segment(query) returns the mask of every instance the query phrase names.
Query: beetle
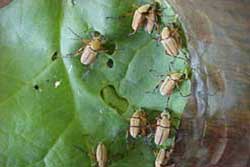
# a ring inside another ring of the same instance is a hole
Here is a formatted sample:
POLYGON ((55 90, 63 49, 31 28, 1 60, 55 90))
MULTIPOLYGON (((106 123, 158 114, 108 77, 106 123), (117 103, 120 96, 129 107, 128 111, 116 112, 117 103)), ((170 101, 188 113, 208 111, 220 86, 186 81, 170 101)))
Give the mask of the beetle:
MULTIPOLYGON (((98 164, 98 167, 106 167, 108 160, 108 156, 106 147, 101 141, 97 146, 96 150, 93 149, 95 148, 92 148, 91 153, 88 154, 90 157, 94 162, 91 166, 97 166, 98 164)), ((83 154, 87 154, 87 153, 84 149, 80 147, 75 145, 74 147, 78 150, 82 152, 83 154)))
POLYGON ((132 116, 130 119, 130 121, 129 132, 132 137, 135 138, 139 135, 141 134, 142 135, 146 135, 146 129, 147 123, 146 114, 145 112, 141 110, 137 110, 132 116))
POLYGON ((128 35, 132 35, 135 34, 138 30, 140 28, 143 26, 144 26, 146 19, 146 15, 150 9, 151 8, 151 4, 146 4, 139 7, 139 8, 135 10, 133 17, 132 23, 131 26, 133 30, 133 32, 128 35))
POLYGON ((170 132, 170 128, 171 124, 170 119, 170 114, 168 112, 164 111, 161 114, 160 118, 157 121, 155 136, 154 141, 156 145, 161 145, 168 139, 170 132))
POLYGON ((81 39, 81 40, 85 45, 83 46, 74 53, 72 54, 68 54, 68 56, 76 56, 81 55, 81 56, 80 60, 83 65, 88 65, 86 66, 93 64, 96 59, 98 53, 103 52, 107 52, 108 50, 104 48, 106 41, 103 35, 102 36, 99 32, 95 31, 91 33, 91 39, 87 40, 84 39, 70 29, 70 31, 74 34, 79 38, 81 39))
POLYGON ((173 29, 168 26, 164 27, 160 35, 160 39, 159 39, 165 50, 165 54, 171 56, 177 56, 179 54, 179 50, 181 47, 181 39, 177 28, 173 29))
MULTIPOLYGON (((163 149, 163 148, 158 152, 155 162, 155 167, 170 167, 170 164, 169 166, 168 163, 170 159, 171 153, 172 155, 173 150, 172 148, 169 150, 163 149)), ((172 164, 171 166, 172 167, 172 164)))
POLYGON ((107 163, 108 159, 107 151, 106 147, 103 143, 99 143, 96 150, 96 160, 98 164, 99 167, 105 167, 107 163))
MULTIPOLYGON (((165 77, 165 79, 160 81, 160 83, 155 86, 154 90, 158 88, 159 88, 159 91, 162 96, 168 96, 172 95, 173 92, 176 87, 178 89, 181 96, 186 97, 191 95, 185 95, 181 92, 180 88, 180 84, 185 80, 191 79, 192 71, 191 67, 187 66, 185 68, 179 71, 169 73, 166 75, 159 75, 162 77, 166 76, 165 77)), ((149 71, 152 72, 152 70, 149 71)))
POLYGON ((160 87, 160 94, 163 96, 170 96, 175 88, 182 80, 182 73, 175 72, 175 73, 168 74, 166 78, 164 80, 160 87))
POLYGON ((153 2, 155 3, 147 4, 143 5, 136 9, 134 13, 131 26, 133 30, 133 32, 128 35, 131 35, 135 34, 138 30, 140 28, 144 26, 145 26, 145 30, 149 33, 153 33, 152 32, 156 24, 159 29, 159 16, 161 15, 160 12, 159 7, 159 3, 157 2, 153 2))

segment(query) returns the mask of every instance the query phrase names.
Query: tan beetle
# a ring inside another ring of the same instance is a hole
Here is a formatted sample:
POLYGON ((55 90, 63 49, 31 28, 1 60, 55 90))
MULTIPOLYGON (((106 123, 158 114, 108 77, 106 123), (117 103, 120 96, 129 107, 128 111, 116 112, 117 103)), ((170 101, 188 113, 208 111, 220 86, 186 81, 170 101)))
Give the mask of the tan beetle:
POLYGON ((159 19, 160 21, 161 11, 158 9, 160 9, 159 5, 160 4, 156 2, 151 5, 151 9, 149 10, 147 15, 146 16, 146 22, 145 29, 150 35, 153 31, 155 27, 156 29, 159 30, 160 30, 159 19))
POLYGON ((107 150, 104 144, 103 143, 99 143, 96 150, 96 158, 98 165, 98 167, 105 167, 107 163, 108 159, 107 152, 107 150))
POLYGON ((177 73, 172 73, 167 75, 167 76, 163 82, 160 87, 160 94, 163 96, 170 96, 175 88, 182 80, 183 76, 183 74, 181 73, 175 72, 177 73))
POLYGON ((161 148, 157 155, 155 162, 155 167, 168 167, 171 165, 167 165, 170 159, 170 157, 173 151, 172 147, 170 150, 162 149, 161 148))
MULTIPOLYGON (((165 77, 165 79, 160 81, 160 83, 156 85, 157 86, 153 89, 155 90, 159 88, 159 91, 162 96, 170 96, 173 92, 176 87, 178 89, 181 96, 185 97, 190 96, 190 94, 186 95, 183 94, 180 89, 180 84, 185 80, 191 79, 192 71, 191 67, 187 66, 184 69, 177 72, 172 72, 166 75, 159 75, 162 77, 166 76, 165 77)), ((151 70, 150 70, 151 72, 153 71, 151 70)))
POLYGON ((133 16, 133 18, 131 28, 132 26, 133 32, 129 35, 135 34, 138 30, 140 28, 144 26, 146 19, 146 15, 150 9, 151 8, 151 4, 147 4, 140 6, 135 12, 133 16))
POLYGON ((154 141, 156 145, 161 145, 168 139, 170 132, 170 128, 171 124, 170 119, 170 114, 167 112, 165 111, 161 113, 161 115, 160 119, 157 120, 156 130, 155 135, 154 141))
POLYGON ((149 33, 152 33, 153 29, 154 29, 155 25, 158 25, 158 18, 160 15, 159 5, 158 2, 153 2, 155 3, 147 4, 143 5, 136 9, 136 10, 134 13, 132 22, 131 26, 133 30, 133 32, 129 34, 131 35, 135 34, 138 30, 140 28, 144 26, 145 26, 145 30, 149 33))
POLYGON ((171 28, 167 26, 163 28, 162 33, 161 31, 160 41, 162 44, 165 50, 165 53, 168 55, 173 56, 177 56, 179 54, 179 50, 181 47, 181 40, 180 36, 178 32, 178 29, 171 29, 171 28))
POLYGON ((87 46, 84 46, 79 49, 74 53, 72 54, 68 54, 68 56, 76 56, 81 55, 81 56, 80 60, 82 64, 87 65, 93 64, 96 59, 97 54, 100 52, 107 52, 107 51, 104 47, 105 42, 106 44, 106 40, 104 40, 104 36, 102 35, 98 32, 94 31, 91 35, 92 35, 92 39, 88 40, 83 39, 77 34, 70 29, 72 33, 74 33, 77 37, 81 39, 81 41, 87 46))
POLYGON ((132 137, 135 138, 139 135, 141 134, 142 135, 146 135, 146 129, 147 123, 146 114, 145 112, 141 110, 137 110, 132 116, 130 119, 130 123, 129 132, 132 137))

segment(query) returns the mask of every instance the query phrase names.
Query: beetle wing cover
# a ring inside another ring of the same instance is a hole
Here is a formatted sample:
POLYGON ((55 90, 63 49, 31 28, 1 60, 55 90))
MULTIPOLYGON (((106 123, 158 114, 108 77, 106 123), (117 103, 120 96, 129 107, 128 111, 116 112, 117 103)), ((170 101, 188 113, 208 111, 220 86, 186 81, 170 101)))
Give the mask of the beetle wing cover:
POLYGON ((141 27, 142 27, 145 21, 145 16, 137 10, 136 10, 133 17, 132 25, 132 29, 135 31, 136 31, 141 27))
POLYGON ((168 119, 165 117, 163 118, 158 121, 157 122, 157 126, 155 136, 155 144, 160 145, 162 145, 166 140, 169 136, 170 130, 170 123, 169 119, 168 119))
POLYGON ((141 122, 140 117, 140 112, 136 111, 138 112, 135 112, 130 120, 130 135, 135 138, 137 137, 137 136, 140 132, 140 123, 141 125, 140 120, 141 122))
POLYGON ((152 7, 151 4, 146 4, 141 6, 137 9, 137 11, 142 14, 144 14, 148 12, 151 8, 152 7))
POLYGON ((95 61, 97 53, 98 52, 93 51, 89 45, 87 45, 84 49, 84 50, 81 56, 81 63, 85 65, 87 65, 91 64, 95 61))
POLYGON ((155 12, 151 10, 147 16, 147 20, 146 27, 145 28, 148 33, 152 33, 153 30, 155 26, 156 23, 157 25, 157 20, 155 12))
POLYGON ((160 92, 162 96, 171 95, 175 87, 175 84, 177 82, 173 80, 168 77, 164 80, 164 81, 160 87, 160 92))
POLYGON ((163 40, 162 39, 162 44, 164 47, 167 54, 171 56, 175 56, 178 55, 179 51, 179 46, 175 39, 176 38, 171 37, 163 40))
POLYGON ((99 167, 105 167, 105 165, 107 161, 107 150, 105 146, 105 145, 100 143, 97 147, 96 156, 96 157, 99 167))
POLYGON ((164 165, 166 150, 164 149, 160 149, 159 153, 157 155, 155 162, 155 167, 162 167, 164 165))

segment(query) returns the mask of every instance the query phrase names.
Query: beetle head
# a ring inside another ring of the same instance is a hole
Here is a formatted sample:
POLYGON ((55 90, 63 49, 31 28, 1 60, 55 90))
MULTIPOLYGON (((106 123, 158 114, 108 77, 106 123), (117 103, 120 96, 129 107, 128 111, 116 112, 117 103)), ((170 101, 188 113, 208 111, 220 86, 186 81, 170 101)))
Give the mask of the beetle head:
POLYGON ((162 119, 164 117, 165 117, 169 119, 170 118, 170 114, 168 109, 166 108, 161 114, 162 119))
POLYGON ((93 40, 95 40, 104 41, 105 39, 105 37, 99 32, 97 31, 93 31, 90 33, 93 40))
POLYGON ((185 79, 190 79, 192 75, 192 68, 188 66, 187 66, 182 70, 181 71, 182 75, 181 79, 187 80, 185 79))
POLYGON ((164 27, 161 33, 161 38, 164 39, 169 38, 171 33, 171 31, 169 27, 167 26, 165 27, 164 27))
POLYGON ((160 0, 154 0, 151 5, 152 9, 154 10, 158 10, 159 9, 161 4, 160 0))
POLYGON ((90 32, 91 37, 93 38, 97 38, 101 36, 101 34, 97 31, 94 31, 90 32))
POLYGON ((146 112, 143 112, 145 111, 141 108, 140 107, 137 111, 140 113, 140 117, 146 117, 146 112))

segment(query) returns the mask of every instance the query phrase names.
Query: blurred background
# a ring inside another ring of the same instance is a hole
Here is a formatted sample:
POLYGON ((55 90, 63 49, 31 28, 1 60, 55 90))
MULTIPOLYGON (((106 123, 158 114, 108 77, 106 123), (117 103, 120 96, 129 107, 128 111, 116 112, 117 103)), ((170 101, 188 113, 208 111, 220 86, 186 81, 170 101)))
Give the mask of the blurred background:
POLYGON ((249 34, 250 30, 250 1, 246 0, 211 0, 207 1, 201 0, 167 0, 174 8, 179 15, 184 24, 188 38, 190 54, 191 54, 194 73, 193 95, 186 109, 179 134, 174 157, 178 165, 176 166, 195 167, 250 167, 250 68, 250 38, 249 34))

